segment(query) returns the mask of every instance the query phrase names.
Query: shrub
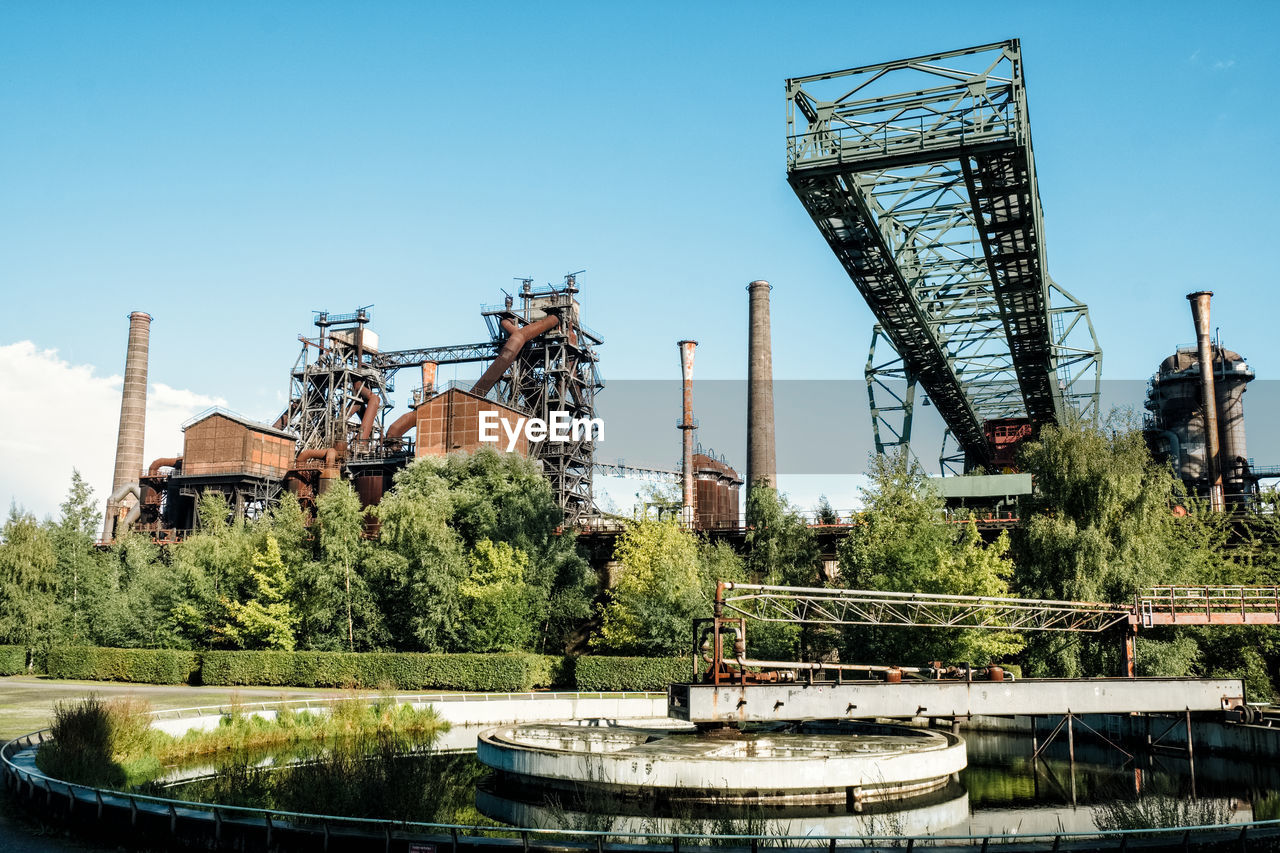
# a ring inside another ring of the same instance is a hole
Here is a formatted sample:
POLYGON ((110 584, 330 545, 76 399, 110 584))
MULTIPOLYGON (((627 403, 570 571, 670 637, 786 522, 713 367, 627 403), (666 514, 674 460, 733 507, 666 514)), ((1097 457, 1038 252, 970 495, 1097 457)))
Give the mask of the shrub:
POLYGON ((196 652, 179 650, 125 649, 90 647, 54 647, 48 651, 44 670, 52 677, 69 679, 135 682, 161 684, 198 683, 198 656, 196 652))
POLYGON ((27 668, 27 650, 24 646, 10 645, 0 645, 0 676, 7 676, 25 672, 27 668))
POLYGON ((88 785, 120 786, 160 768, 159 763, 148 755, 159 735, 150 728, 149 708, 146 703, 130 699, 103 700, 95 694, 74 702, 60 702, 55 705, 51 731, 53 739, 40 747, 36 758, 38 768, 53 777, 88 785))
POLYGON ((574 662, 574 683, 579 690, 600 691, 644 691, 665 690, 672 682, 689 682, 691 675, 689 658, 657 658, 602 656, 582 656, 574 662))
POLYGON ((431 689, 481 691, 523 691, 551 685, 556 674, 558 658, 521 653, 502 654, 345 653, 338 652, 227 651, 202 653, 202 682, 207 685, 265 685, 278 686, 391 688, 401 690, 431 689))

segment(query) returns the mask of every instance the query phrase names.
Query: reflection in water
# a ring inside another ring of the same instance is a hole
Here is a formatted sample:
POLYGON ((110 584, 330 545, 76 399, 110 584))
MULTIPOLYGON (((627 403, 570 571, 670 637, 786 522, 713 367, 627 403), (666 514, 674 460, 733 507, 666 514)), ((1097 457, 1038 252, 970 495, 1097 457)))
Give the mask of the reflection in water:
POLYGON ((215 766, 173 768, 166 778, 147 785, 148 792, 185 799, 304 812, 441 823, 535 826, 616 832, 815 835, 1020 834, 1230 823, 1280 815, 1280 768, 1197 758, 1194 789, 1186 757, 1142 754, 1130 759, 1112 748, 1076 743, 1077 763, 1067 762, 1064 744, 1033 761, 1031 739, 1014 735, 967 732, 969 767, 948 788, 895 810, 887 806, 862 810, 851 804, 793 807, 717 807, 613 797, 587 788, 572 792, 531 791, 488 774, 471 753, 437 749, 431 740, 376 737, 362 741, 230 757, 215 766))
POLYGON ((474 789, 485 770, 470 752, 441 752, 432 750, 433 736, 410 738, 383 735, 279 752, 258 752, 230 757, 191 780, 180 770, 147 786, 147 793, 189 800, 299 812, 441 823, 492 824, 475 810, 474 789))

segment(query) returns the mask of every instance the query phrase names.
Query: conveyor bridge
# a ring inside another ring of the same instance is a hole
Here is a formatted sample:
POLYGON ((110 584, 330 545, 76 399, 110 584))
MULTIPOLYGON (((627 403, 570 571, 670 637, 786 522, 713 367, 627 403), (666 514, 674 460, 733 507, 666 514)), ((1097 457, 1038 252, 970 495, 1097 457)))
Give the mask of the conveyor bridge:
POLYGON ((986 424, 1007 419, 1029 419, 1033 424, 1058 423, 1073 414, 1097 416, 1101 354, 1085 307, 1049 276, 1019 41, 1011 41, 787 80, 788 181, 878 320, 866 371, 878 450, 909 443, 915 385, 919 382, 941 414, 968 467, 998 462, 986 424), (894 350, 890 355, 875 352, 878 341, 894 350))

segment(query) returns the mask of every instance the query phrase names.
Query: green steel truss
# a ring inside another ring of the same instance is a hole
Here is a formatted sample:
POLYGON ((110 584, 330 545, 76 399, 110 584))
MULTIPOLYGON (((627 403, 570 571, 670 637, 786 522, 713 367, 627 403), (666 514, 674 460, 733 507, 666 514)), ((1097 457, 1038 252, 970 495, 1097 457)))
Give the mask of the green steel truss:
POLYGON ((1097 417, 1101 356, 1086 307, 1048 276, 1019 44, 1013 41, 788 80, 788 181, 878 319, 865 371, 878 450, 908 445, 917 382, 940 412, 967 468, 989 462, 991 451, 982 426, 990 419, 1027 417, 1038 423, 1055 423, 1072 416, 1097 417))

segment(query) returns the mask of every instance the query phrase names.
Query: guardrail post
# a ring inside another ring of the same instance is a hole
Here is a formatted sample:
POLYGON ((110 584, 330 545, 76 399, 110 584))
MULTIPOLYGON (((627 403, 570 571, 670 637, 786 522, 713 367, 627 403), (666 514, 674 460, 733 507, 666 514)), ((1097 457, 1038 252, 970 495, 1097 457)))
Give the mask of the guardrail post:
POLYGON ((170 819, 170 835, 176 835, 177 825, 177 818, 176 809, 172 802, 170 802, 168 808, 170 819))
POLYGON ((102 818, 104 805, 100 790, 95 789, 95 796, 97 809, 96 812, 96 817, 99 822, 102 818))
POLYGON ((268 813, 264 816, 266 828, 266 845, 269 849, 272 843, 273 831, 273 822, 270 813, 268 813))
POLYGON ((136 827, 138 810, 135 798, 131 796, 129 797, 130 809, 130 817, 131 827, 136 827))
POLYGON ((220 844, 222 836, 222 817, 220 809, 215 807, 213 810, 215 834, 215 842, 220 844))
POLYGON ((529 847, 529 843, 528 832, 522 830, 521 833, 522 849, 524 853, 528 853, 529 847))
POLYGON ((458 853, 459 849, 457 828, 455 827, 450 829, 452 846, 452 853, 458 853))

